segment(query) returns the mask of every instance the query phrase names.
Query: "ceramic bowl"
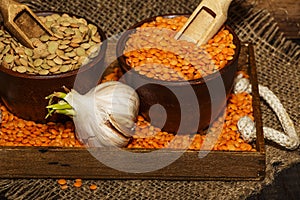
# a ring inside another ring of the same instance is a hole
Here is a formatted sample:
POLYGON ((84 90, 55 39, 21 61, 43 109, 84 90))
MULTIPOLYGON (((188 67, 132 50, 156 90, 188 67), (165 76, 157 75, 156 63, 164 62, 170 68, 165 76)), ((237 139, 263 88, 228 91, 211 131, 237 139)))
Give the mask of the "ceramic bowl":
MULTIPOLYGON (((234 58, 223 68, 216 72, 199 79, 187 81, 165 81, 149 78, 140 74, 131 68, 126 62, 126 58, 123 54, 125 46, 130 34, 134 33, 136 28, 147 22, 154 21, 156 17, 151 17, 136 24, 123 34, 121 36, 117 44, 116 52, 118 56, 118 61, 124 73, 124 81, 129 85, 135 88, 140 98, 140 112, 152 125, 157 126, 168 132, 179 133, 190 133, 203 130, 209 126, 214 119, 216 119, 226 106, 227 98, 232 89, 238 63, 238 59, 240 51, 240 43, 239 39, 232 29, 226 25, 226 29, 228 29, 233 36, 233 41, 236 46, 234 58)), ((172 18, 181 14, 177 15, 163 15, 163 17, 172 18)))
MULTIPOLYGON (((54 115, 47 120, 45 118, 47 111, 46 107, 49 101, 44 98, 56 91, 63 91, 62 87, 64 86, 71 90, 73 88, 81 93, 85 93, 97 84, 101 75, 103 72, 103 64, 107 46, 106 41, 106 36, 99 26, 97 26, 102 42, 101 49, 98 55, 85 65, 76 70, 54 75, 33 75, 15 72, 0 65, 0 92, 1 100, 8 109, 17 116, 24 119, 44 123, 48 121, 57 121, 64 120, 62 116, 58 115, 54 115)), ((55 13, 53 12, 40 12, 36 14, 39 15, 45 16, 55 13)), ((92 22, 86 20, 90 23, 92 22)), ((70 14, 68 15, 75 16, 70 14)))

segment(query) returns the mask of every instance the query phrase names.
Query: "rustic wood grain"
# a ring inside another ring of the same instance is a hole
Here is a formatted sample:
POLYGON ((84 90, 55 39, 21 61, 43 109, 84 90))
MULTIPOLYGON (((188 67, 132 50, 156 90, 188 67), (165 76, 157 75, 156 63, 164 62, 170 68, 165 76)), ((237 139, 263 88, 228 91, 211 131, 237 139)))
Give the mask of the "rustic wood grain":
MULTIPOLYGON (((176 180, 261 180, 264 176, 265 171, 264 166, 265 159, 264 155, 257 152, 230 152, 212 151, 206 156, 200 159, 198 156, 198 151, 186 151, 178 160, 166 167, 156 171, 145 173, 127 173, 110 168, 100 162, 89 153, 86 149, 66 148, 19 148, 5 147, 0 149, 1 160, 0 167, 0 177, 3 178, 83 178, 102 179, 153 179, 176 180)), ((108 148, 99 149, 106 158, 102 159, 123 159, 118 156, 118 151, 112 150, 108 148)), ((160 156, 170 156, 176 150, 171 150, 167 152, 162 152, 160 156)), ((147 153, 147 150, 136 150, 135 153, 147 153)), ((130 168, 132 163, 126 163, 130 168)))
POLYGON ((276 20, 281 31, 285 34, 286 38, 291 39, 300 39, 300 1, 298 0, 267 0, 269 1, 263 0, 252 0, 253 4, 256 5, 256 9, 266 8, 273 16, 276 20))
MULTIPOLYGON (((253 100, 253 113, 256 123, 257 136, 256 139, 257 150, 261 152, 265 153, 264 142, 263 128, 261 112, 260 111, 260 96, 258 95, 253 95, 252 102, 253 100)), ((250 79, 252 87, 252 93, 255 94, 259 94, 258 84, 256 67, 255 56, 254 48, 252 44, 248 44, 248 53, 249 55, 248 60, 248 64, 252 67, 248 67, 248 74, 250 75, 250 79)))

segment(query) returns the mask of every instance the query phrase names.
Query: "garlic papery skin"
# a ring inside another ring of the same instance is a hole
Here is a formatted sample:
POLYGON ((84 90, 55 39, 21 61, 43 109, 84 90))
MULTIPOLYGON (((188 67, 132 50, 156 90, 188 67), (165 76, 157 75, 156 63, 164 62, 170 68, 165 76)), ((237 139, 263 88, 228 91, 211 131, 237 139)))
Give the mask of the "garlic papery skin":
MULTIPOLYGON (((88 147, 97 147, 112 146, 123 147, 127 145, 135 129, 135 122, 138 114, 139 102, 139 98, 134 89, 129 86, 117 81, 111 81, 109 82, 102 83, 91 89, 87 94, 82 95, 72 89, 69 93, 64 96, 63 98, 72 108, 75 112, 68 111, 68 113, 75 113, 72 117, 75 125, 76 134, 79 140, 88 147)), ((61 111, 57 108, 56 113, 63 113, 66 111, 61 111)))

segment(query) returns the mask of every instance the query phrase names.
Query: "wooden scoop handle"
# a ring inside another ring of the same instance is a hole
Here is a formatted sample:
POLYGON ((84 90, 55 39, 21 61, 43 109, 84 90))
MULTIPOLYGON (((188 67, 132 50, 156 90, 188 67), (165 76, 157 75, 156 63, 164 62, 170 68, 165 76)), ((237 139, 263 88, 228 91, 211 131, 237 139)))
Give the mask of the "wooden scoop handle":
POLYGON ((199 46, 208 42, 208 40, 212 38, 222 26, 227 19, 227 15, 228 9, 232 0, 203 0, 194 11, 180 31, 176 34, 175 39, 181 39, 190 41, 195 43, 199 46))
POLYGON ((4 21, 8 21, 10 20, 10 16, 15 16, 24 9, 25 9, 25 5, 19 3, 19 2, 12 0, 0 0, 0 10, 4 21))
POLYGON ((0 8, 2 16, 4 21, 4 25, 10 32, 13 35, 25 46, 30 48, 34 48, 32 43, 30 39, 36 37, 38 37, 45 33, 52 35, 52 33, 41 21, 37 15, 33 12, 25 5, 13 0, 0 0, 0 8))

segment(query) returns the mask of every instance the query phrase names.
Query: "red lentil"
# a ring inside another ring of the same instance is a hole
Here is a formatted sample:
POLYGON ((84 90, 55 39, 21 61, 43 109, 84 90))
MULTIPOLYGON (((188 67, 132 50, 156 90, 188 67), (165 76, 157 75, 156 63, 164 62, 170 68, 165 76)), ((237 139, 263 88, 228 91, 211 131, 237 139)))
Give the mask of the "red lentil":
POLYGON ((68 187, 68 185, 62 185, 59 187, 63 190, 67 189, 68 187))
POLYGON ((96 190, 97 189, 97 185, 93 184, 92 184, 89 186, 90 190, 96 190))
POLYGON ((63 185, 67 184, 67 183, 66 179, 61 179, 57 180, 57 181, 59 185, 63 185))
POLYGON ((80 179, 76 179, 73 185, 75 187, 80 188, 82 185, 82 180, 80 179))

